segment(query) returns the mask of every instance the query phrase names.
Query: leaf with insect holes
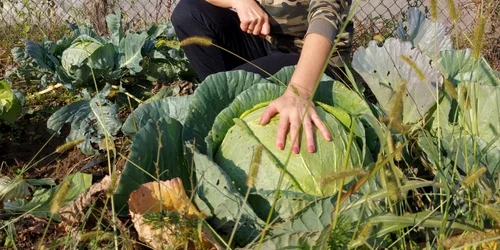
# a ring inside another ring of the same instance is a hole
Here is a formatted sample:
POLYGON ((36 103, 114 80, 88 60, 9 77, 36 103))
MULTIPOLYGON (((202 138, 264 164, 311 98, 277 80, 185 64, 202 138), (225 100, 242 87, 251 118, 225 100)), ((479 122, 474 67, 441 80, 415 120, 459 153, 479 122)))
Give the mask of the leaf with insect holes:
POLYGON ((431 108, 435 105, 441 94, 440 89, 442 82, 442 76, 437 70, 431 67, 431 59, 412 46, 410 42, 402 42, 394 38, 390 38, 385 41, 383 46, 379 47, 376 41, 370 42, 367 47, 361 47, 355 52, 352 63, 353 67, 363 78, 374 94, 384 112, 388 115, 397 103, 395 101, 397 93, 401 86, 407 85, 403 96, 403 124, 407 124, 416 122, 424 117, 431 108))
POLYGON ((415 8, 409 8, 407 12, 407 23, 406 28, 400 19, 396 34, 402 41, 408 41, 410 42, 423 53, 432 58, 436 59, 441 51, 453 50, 452 41, 450 37, 447 33, 446 27, 442 24, 426 18, 424 13, 420 9, 413 7, 415 8))
POLYGON ((78 101, 71 104, 60 109, 50 116, 47 122, 47 128, 55 132, 59 133, 63 126, 68 122, 71 127, 70 133, 66 139, 67 142, 82 138, 86 141, 79 146, 84 154, 98 154, 100 148, 105 150, 105 145, 101 145, 101 140, 107 135, 111 137, 117 135, 121 128, 122 124, 118 117, 118 105, 106 99, 112 86, 106 84, 106 87, 100 91, 100 93, 91 99, 78 101), (91 145, 96 142, 99 146, 99 149, 95 149, 91 145))

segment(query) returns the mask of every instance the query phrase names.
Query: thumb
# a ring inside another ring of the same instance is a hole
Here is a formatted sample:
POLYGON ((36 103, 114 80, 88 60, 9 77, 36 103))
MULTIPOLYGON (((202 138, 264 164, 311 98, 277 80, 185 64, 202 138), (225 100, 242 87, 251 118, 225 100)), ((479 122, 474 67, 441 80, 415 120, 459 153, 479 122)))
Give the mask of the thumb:
POLYGON ((273 116, 279 112, 276 107, 275 103, 274 101, 270 103, 270 104, 264 111, 261 117, 259 124, 262 125, 267 124, 273 116))

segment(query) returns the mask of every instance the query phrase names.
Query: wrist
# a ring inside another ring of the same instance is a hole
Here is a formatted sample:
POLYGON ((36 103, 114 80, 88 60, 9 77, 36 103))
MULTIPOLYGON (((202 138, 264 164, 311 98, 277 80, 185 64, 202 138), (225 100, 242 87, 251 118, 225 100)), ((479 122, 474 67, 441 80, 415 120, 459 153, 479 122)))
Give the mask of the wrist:
POLYGON ((243 2, 251 1, 255 1, 253 0, 229 0, 231 8, 232 8, 236 10, 238 9, 239 6, 240 8, 241 4, 245 3, 243 2))
POLYGON ((293 95, 298 96, 304 99, 308 99, 312 96, 313 92, 314 91, 308 88, 292 82, 291 81, 288 85, 287 90, 290 94, 295 94, 293 95))

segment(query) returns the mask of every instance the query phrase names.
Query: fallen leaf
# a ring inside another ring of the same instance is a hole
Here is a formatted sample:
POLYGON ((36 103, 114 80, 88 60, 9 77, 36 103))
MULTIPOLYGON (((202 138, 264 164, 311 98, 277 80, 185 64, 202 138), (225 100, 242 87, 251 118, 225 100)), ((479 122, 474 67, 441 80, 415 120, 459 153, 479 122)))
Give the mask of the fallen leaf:
POLYGON ((188 197, 184 189, 180 178, 176 178, 163 182, 152 182, 143 184, 139 189, 132 192, 128 201, 129 209, 135 229, 138 233, 140 240, 147 244, 154 249, 171 249, 184 248, 187 244, 189 249, 219 249, 217 244, 203 227, 201 222, 206 216, 198 210, 188 197))
MULTIPOLYGON (((99 199, 105 197, 107 191, 110 185, 111 180, 111 176, 106 176, 98 183, 94 184, 90 187, 86 191, 82 193, 74 200, 69 204, 59 210, 59 214, 62 220, 66 223, 70 225, 77 224, 81 223, 83 218, 90 207, 99 199)), ((114 181, 119 182, 119 176, 118 179, 114 181)))

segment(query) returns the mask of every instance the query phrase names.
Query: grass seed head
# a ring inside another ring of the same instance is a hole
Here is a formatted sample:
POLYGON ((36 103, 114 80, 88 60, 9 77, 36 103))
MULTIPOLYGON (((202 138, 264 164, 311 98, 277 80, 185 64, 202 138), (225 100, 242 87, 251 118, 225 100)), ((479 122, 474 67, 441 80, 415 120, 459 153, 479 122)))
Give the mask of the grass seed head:
POLYGON ((60 185, 58 189, 57 189, 53 199, 52 199, 49 212, 54 215, 58 213, 61 207, 63 206, 68 194, 70 189, 71 189, 71 181, 69 180, 64 180, 60 185))
POLYGON ((472 56, 476 59, 480 57, 481 51, 483 46, 485 29, 486 21, 486 16, 481 16, 483 17, 480 17, 478 22, 474 38, 473 51, 472 56))
POLYGON ((79 144, 85 141, 85 139, 84 138, 80 138, 68 142, 56 148, 55 152, 58 153, 62 153, 69 150, 73 148, 79 144))
POLYGON ((263 148, 262 144, 258 144, 254 150, 254 153, 252 158, 248 176, 247 177, 246 184, 248 188, 252 188, 254 187, 258 172, 261 161, 263 148))
POLYGON ((180 44, 181 46, 196 45, 206 46, 210 46, 212 45, 212 41, 210 38, 197 36, 192 36, 194 37, 189 37, 183 40, 180 44))
POLYGON ((462 107, 465 109, 471 109, 472 105, 471 106, 471 101, 469 96, 468 91, 466 87, 462 85, 460 88, 460 95, 461 101, 462 101, 466 104, 462 107))
POLYGON ((430 15, 433 21, 436 21, 438 16, 437 0, 431 0, 430 3, 430 15))
POLYGON ((426 81, 426 77, 424 73, 423 72, 412 59, 404 55, 400 55, 401 59, 404 61, 414 70, 421 81, 426 81))
POLYGON ((385 176, 386 188, 389 195, 389 199, 393 201, 396 201, 400 199, 400 194, 398 185, 394 175, 391 170, 387 169, 386 171, 385 169, 385 176))
POLYGON ((93 231, 82 234, 79 237, 79 242, 87 242, 96 241, 98 242, 103 241, 105 240, 110 241, 114 238, 114 234, 112 232, 98 231, 100 230, 96 231, 93 231))
POLYGON ((394 149, 394 159, 397 161, 402 161, 403 157, 403 153, 401 149, 402 149, 403 145, 400 141, 397 141, 395 146, 394 149))
POLYGON ((447 2, 449 9, 449 16, 453 23, 457 23, 458 19, 458 13, 457 13, 455 5, 454 0, 447 0, 447 2))
POLYGON ((346 169, 338 171, 335 172, 321 179, 320 184, 323 187, 340 180, 346 178, 361 176, 367 174, 367 173, 364 169, 358 168, 353 168, 349 169, 346 169))
POLYGON ((458 99, 458 94, 455 86, 447 79, 445 79, 444 82, 444 88, 445 90, 450 96, 451 97, 456 100, 458 99))
POLYGON ((363 225, 363 226, 360 230, 357 237, 357 241, 361 242, 365 242, 370 236, 373 231, 374 227, 374 226, 372 223, 368 222, 363 225))
POLYGON ((113 195, 117 187, 118 181, 120 175, 119 171, 114 171, 111 175, 109 185, 107 191, 107 197, 111 198, 113 195))
POLYGON ((404 100, 403 99, 406 93, 406 83, 403 83, 396 92, 393 99, 392 104, 391 110, 389 112, 389 117, 388 121, 391 128, 395 129, 403 133, 406 129, 403 123, 404 104, 404 100))
POLYGON ((500 209, 497 208, 490 205, 483 205, 483 212, 489 217, 493 220, 494 220, 498 227, 499 225, 500 227, 500 209))
POLYGON ((470 187, 477 183, 482 176, 487 172, 487 168, 485 167, 481 167, 476 169, 462 180, 462 186, 466 187, 470 187))

